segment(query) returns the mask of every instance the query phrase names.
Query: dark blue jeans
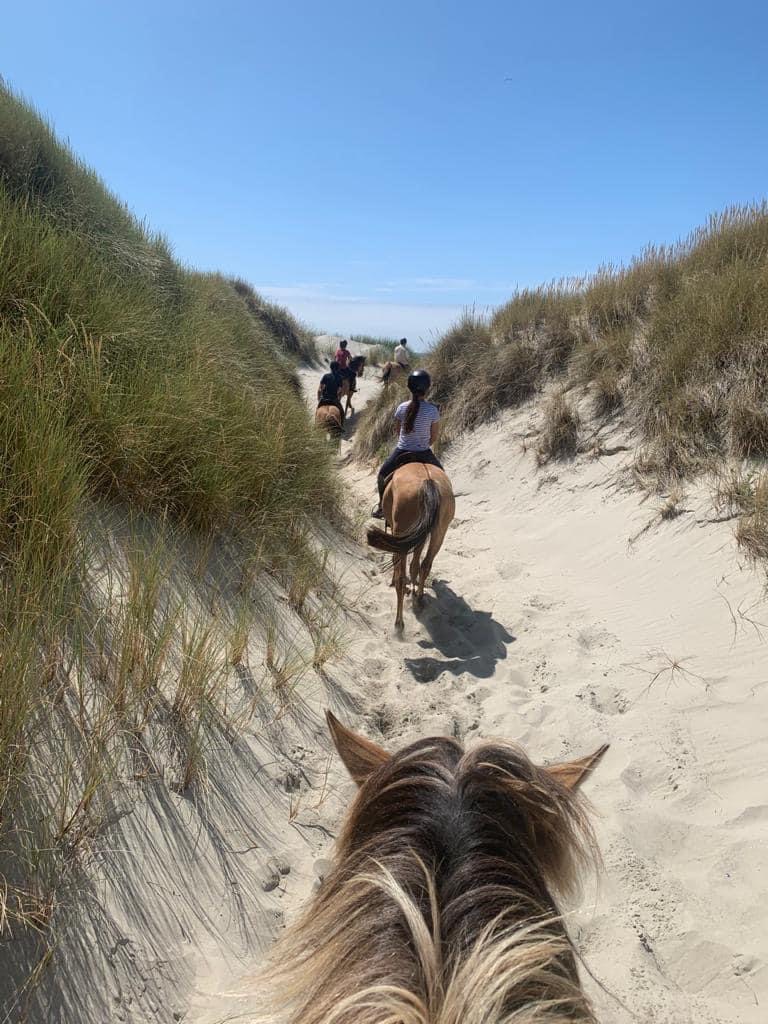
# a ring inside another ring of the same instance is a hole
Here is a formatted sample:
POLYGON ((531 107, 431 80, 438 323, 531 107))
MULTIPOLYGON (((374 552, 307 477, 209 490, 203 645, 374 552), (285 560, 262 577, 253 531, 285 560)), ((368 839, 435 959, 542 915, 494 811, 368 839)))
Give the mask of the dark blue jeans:
POLYGON ((398 468, 404 465, 414 463, 423 463, 435 466, 442 469, 442 465, 430 448, 422 451, 412 452, 395 449, 382 465, 379 471, 377 481, 380 502, 389 478, 398 468))

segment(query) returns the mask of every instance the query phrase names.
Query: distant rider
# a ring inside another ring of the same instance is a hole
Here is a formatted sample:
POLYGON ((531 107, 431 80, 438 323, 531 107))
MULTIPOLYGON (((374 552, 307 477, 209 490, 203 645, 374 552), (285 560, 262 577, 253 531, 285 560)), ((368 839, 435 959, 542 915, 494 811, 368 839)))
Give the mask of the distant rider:
POLYGON ((395 347, 393 355, 394 361, 404 370, 409 370, 409 354, 407 348, 407 338, 402 338, 397 346, 395 347))
POLYGON ((378 508, 371 514, 376 518, 383 518, 382 501, 384 491, 389 478, 399 467, 414 462, 430 464, 442 469, 442 465, 431 449, 439 437, 439 409, 425 399, 431 385, 430 375, 424 370, 416 370, 408 375, 407 386, 412 395, 411 401, 399 404, 394 413, 394 421, 398 427, 399 435, 396 447, 380 468, 377 480, 379 499, 378 508))
POLYGON ((349 367, 349 363, 352 357, 348 349, 348 340, 341 340, 334 357, 339 367, 341 378, 350 380, 350 392, 354 392, 355 388, 353 380, 355 374, 349 367))
POLYGON ((330 370, 322 376, 318 389, 318 407, 325 405, 331 405, 337 407, 341 415, 341 423, 343 427, 345 417, 343 408, 339 398, 339 391, 342 383, 342 379, 339 366, 337 361, 333 360, 330 364, 330 370))
POLYGON ((388 386, 392 378, 392 374, 396 367, 403 373, 407 373, 409 369, 409 354, 407 348, 407 339, 403 337, 394 349, 393 355, 393 359, 387 363, 381 377, 381 381, 388 386))

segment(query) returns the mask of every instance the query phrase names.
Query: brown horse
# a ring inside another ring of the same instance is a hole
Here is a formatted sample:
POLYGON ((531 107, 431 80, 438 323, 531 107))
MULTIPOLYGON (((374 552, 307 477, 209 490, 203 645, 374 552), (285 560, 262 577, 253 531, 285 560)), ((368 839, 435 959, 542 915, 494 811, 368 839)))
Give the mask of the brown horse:
POLYGON ((406 589, 406 563, 408 553, 413 552, 410 569, 410 575, 414 601, 422 601, 425 583, 455 512, 455 501, 450 482, 444 471, 434 466, 420 463, 411 463, 397 469, 391 478, 384 493, 382 504, 385 519, 392 529, 392 535, 374 527, 367 531, 367 541, 370 546, 393 554, 393 585, 396 589, 397 605, 395 628, 403 628, 403 606, 406 589), (429 544, 426 555, 422 561, 422 550, 429 536, 429 544))
POLYGON ((270 973, 280 1014, 292 1024, 595 1024, 595 1017, 580 986, 575 956, 554 896, 574 891, 580 870, 597 852, 578 788, 608 747, 573 762, 540 767, 513 745, 493 742, 465 751, 454 738, 423 739, 392 755, 350 730, 328 713, 328 723, 340 757, 360 788, 339 837, 332 867, 304 915, 278 945, 270 973))
POLYGON ((410 372, 410 367, 402 365, 395 361, 388 361, 381 367, 382 371, 382 375, 380 381, 387 387, 392 381, 396 381, 410 372))
POLYGON ((325 430, 329 437, 340 438, 343 433, 343 427, 341 414, 337 406, 330 405, 321 405, 316 409, 315 418, 315 426, 319 429, 325 430))
MULTIPOLYGON (((339 392, 341 398, 346 398, 345 414, 350 413, 355 413, 351 403, 351 399, 356 390, 354 377, 352 378, 347 377, 343 379, 339 392)), ((365 368, 366 356, 362 355, 351 358, 348 369, 358 378, 363 377, 365 368)))

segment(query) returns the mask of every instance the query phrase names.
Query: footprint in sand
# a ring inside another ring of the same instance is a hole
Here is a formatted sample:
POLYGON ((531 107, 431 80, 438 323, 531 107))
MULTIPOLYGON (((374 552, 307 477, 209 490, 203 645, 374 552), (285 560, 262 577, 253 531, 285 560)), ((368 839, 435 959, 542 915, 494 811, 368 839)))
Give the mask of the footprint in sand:
POLYGON ((366 677, 379 680, 387 668, 387 663, 383 660, 379 658, 373 658, 369 657, 364 659, 362 665, 363 673, 366 677))
POLYGON ((524 567, 522 564, 512 560, 499 562, 496 566, 496 571, 500 578, 506 581, 518 578, 524 571, 524 567))
POLYGON ((611 647, 617 646, 619 642, 617 637, 601 627, 594 626, 581 630, 577 636, 577 642, 584 650, 589 651, 600 648, 611 647))
POLYGON ((587 699, 591 707, 600 713, 609 715, 624 714, 630 706, 630 700, 621 688, 609 686, 595 686, 581 691, 576 695, 580 699, 587 699))

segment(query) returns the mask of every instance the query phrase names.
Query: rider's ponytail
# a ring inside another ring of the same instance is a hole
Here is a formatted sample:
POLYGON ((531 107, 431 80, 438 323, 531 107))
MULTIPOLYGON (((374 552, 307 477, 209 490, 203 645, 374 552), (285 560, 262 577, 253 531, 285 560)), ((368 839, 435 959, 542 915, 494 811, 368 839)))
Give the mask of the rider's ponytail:
POLYGON ((413 391, 411 399, 406 410, 406 414, 404 424, 405 433, 411 433, 414 427, 420 404, 419 394, 413 391))

